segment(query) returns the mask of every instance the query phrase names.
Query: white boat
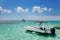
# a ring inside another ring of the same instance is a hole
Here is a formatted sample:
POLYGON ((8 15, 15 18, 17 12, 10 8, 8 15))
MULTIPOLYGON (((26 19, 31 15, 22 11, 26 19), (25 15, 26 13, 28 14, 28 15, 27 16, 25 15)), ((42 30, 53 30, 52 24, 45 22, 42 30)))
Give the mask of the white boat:
POLYGON ((40 27, 36 26, 26 26, 26 30, 33 32, 44 33, 55 34, 55 29, 54 28, 50 28, 50 29, 40 27))

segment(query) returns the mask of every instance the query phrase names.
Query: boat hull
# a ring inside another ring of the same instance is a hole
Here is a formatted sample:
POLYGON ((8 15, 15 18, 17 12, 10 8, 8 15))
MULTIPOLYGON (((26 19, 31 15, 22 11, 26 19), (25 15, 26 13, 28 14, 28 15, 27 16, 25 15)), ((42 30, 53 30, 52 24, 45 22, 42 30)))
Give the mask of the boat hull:
POLYGON ((27 31, 32 32, 43 33, 49 33, 50 35, 51 31, 49 30, 43 30, 39 28, 41 27, 33 26, 27 26, 26 29, 27 31))

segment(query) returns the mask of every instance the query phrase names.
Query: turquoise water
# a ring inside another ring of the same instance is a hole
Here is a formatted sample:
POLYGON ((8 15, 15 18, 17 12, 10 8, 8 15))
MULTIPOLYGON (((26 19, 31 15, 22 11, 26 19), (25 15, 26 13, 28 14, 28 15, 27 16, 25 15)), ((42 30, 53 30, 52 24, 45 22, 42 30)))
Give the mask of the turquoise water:
POLYGON ((38 35, 35 33, 26 33, 25 27, 28 26, 32 26, 30 25, 36 26, 40 26, 49 28, 50 27, 56 26, 60 26, 60 21, 48 21, 46 25, 46 23, 41 24, 43 25, 38 25, 40 24, 33 21, 28 21, 24 22, 20 21, 0 21, 0 40, 59 40, 60 38, 60 30, 58 29, 56 29, 56 36, 55 37, 51 36, 47 35, 49 36, 43 35, 38 35))

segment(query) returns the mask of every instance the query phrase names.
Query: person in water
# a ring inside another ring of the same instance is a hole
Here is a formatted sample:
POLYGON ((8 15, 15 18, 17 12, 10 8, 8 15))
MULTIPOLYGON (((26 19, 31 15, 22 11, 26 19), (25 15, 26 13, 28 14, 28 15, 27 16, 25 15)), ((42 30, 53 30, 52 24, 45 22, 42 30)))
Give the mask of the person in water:
POLYGON ((43 29, 46 30, 46 28, 43 29))
POLYGON ((40 29, 45 31, 46 32, 47 31, 46 28, 44 28, 40 27, 40 29))
POLYGON ((41 30, 44 30, 42 29, 44 28, 40 27, 41 30))
POLYGON ((41 30, 46 30, 46 28, 44 28, 40 27, 41 30))
POLYGON ((55 34, 55 28, 51 28, 51 30, 50 28, 51 34, 55 34))

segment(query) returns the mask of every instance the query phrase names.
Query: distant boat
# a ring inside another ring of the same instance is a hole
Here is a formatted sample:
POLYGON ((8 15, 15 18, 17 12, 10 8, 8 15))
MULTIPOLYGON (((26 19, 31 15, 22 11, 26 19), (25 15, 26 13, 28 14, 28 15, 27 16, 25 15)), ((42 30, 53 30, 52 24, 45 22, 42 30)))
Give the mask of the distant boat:
POLYGON ((30 32, 34 32, 41 33, 46 34, 44 33, 51 34, 55 34, 55 28, 51 28, 49 29, 36 26, 26 26, 26 30, 30 32))
POLYGON ((21 20, 24 22, 27 20, 23 19, 21 20))
POLYGON ((41 26, 42 23, 46 23, 48 22, 44 21, 43 21, 38 20, 34 22, 40 23, 41 26))

